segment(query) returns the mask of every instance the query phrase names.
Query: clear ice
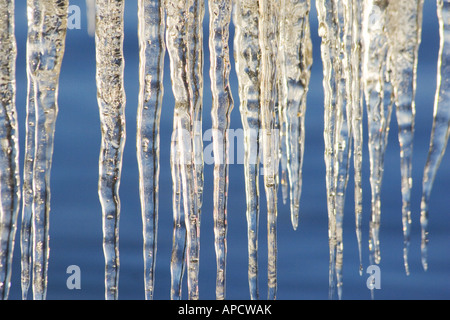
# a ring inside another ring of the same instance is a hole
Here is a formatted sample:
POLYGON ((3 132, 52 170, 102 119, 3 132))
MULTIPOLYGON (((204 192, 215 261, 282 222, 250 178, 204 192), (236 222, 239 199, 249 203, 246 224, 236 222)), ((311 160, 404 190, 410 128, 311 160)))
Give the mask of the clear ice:
POLYGON ((2 101, 0 115, 0 141, 2 141, 2 146, 0 154, 0 192, 1 196, 0 221, 0 299, 4 300, 8 299, 10 287, 12 268, 12 263, 16 232, 20 197, 20 182, 18 156, 19 151, 18 138, 18 126, 16 108, 16 64, 17 48, 15 36, 14 1, 3 1, 0 5, 0 27, 3 31, 0 36, 1 49, 0 68, 0 92, 2 101))
POLYGON ((421 40, 422 20, 423 0, 416 0, 412 1, 390 1, 388 6, 387 31, 389 48, 388 55, 388 64, 393 92, 393 98, 396 108, 396 114, 399 131, 398 136, 400 146, 401 172, 402 218, 404 238, 404 264, 406 273, 409 274, 408 256, 408 252, 410 240, 411 218, 411 200, 413 141, 415 117, 415 98, 417 71, 418 51, 421 40))
POLYGON ((153 294, 155 277, 154 273, 156 264, 159 194, 159 156, 160 134, 159 134, 163 92, 163 78, 165 47, 164 35, 165 31, 164 4, 162 0, 139 0, 138 5, 139 39, 140 45, 140 88, 137 121, 137 156, 140 174, 139 179, 141 206, 143 227, 144 256, 144 273, 145 295, 146 299, 153 299, 153 294))
POLYGON ((99 173, 98 190, 102 211, 103 249, 105 260, 105 299, 110 300, 118 299, 119 268, 120 264, 119 257, 119 235, 120 203, 119 192, 122 164, 123 151, 126 137, 125 130, 125 106, 126 102, 123 77, 124 69, 123 44, 124 36, 124 24, 123 20, 124 10, 124 0, 96 0, 96 29, 95 36, 97 69, 96 73, 97 89, 97 97, 99 109, 102 135, 99 163, 99 173))
POLYGON ((448 79, 450 75, 447 71, 449 69, 450 59, 449 27, 450 19, 450 1, 444 0, 439 0, 437 3, 437 13, 439 22, 440 44, 440 48, 438 62, 437 86, 434 107, 433 118, 433 124, 428 155, 423 177, 422 187, 421 214, 420 220, 422 229, 421 243, 422 259, 423 268, 427 271, 428 265, 427 257, 428 237, 428 218, 431 192, 434 180, 447 146, 448 140, 450 133, 450 90, 448 86, 450 82, 448 79))
POLYGON ((348 179, 348 172, 350 163, 352 136, 352 117, 353 107, 352 103, 353 71, 351 64, 353 51, 352 30, 353 4, 348 0, 338 0, 334 1, 317 1, 316 4, 319 17, 319 34, 322 39, 321 49, 324 75, 323 82, 325 94, 324 109, 324 129, 327 198, 329 225, 329 238, 330 256, 329 279, 330 288, 329 297, 333 297, 335 288, 337 288, 339 298, 342 298, 343 270, 343 223, 345 196, 348 179))
POLYGON ((258 0, 235 1, 234 18, 235 31, 234 46, 236 62, 235 66, 238 79, 240 107, 239 106, 244 133, 244 167, 246 198, 246 211, 248 246, 248 275, 250 298, 254 300, 259 299, 258 280, 258 237, 260 206, 259 181, 260 170, 259 170, 261 151, 260 142, 260 131, 261 121, 259 80, 260 76, 260 62, 261 50, 259 44, 259 31, 258 0))
POLYGON ((281 179, 283 198, 287 197, 287 188, 289 185, 291 220, 295 230, 298 226, 300 201, 301 195, 303 159, 305 147, 305 129, 306 99, 309 85, 312 62, 312 47, 309 22, 310 0, 281 0, 280 5, 280 15, 278 27, 278 69, 277 73, 279 78, 278 90, 280 119, 281 159, 282 174, 281 179))
MULTIPOLYGON (((232 63, 229 51, 232 16, 234 23, 234 53, 241 121, 244 132, 244 177, 246 200, 249 293, 251 299, 259 299, 258 242, 260 211, 260 181, 264 185, 267 213, 267 299, 277 299, 277 249, 278 192, 289 207, 291 223, 295 230, 299 224, 305 142, 306 106, 313 62, 310 17, 311 0, 208 0, 211 101, 211 110, 214 164, 213 216, 216 259, 216 299, 226 299, 227 219, 230 115, 234 106, 230 76, 232 63)), ((343 229, 345 197, 353 155, 355 228, 359 258, 359 273, 363 271, 362 258, 364 109, 367 113, 368 150, 371 196, 369 238, 370 263, 380 264, 381 192, 385 157, 392 113, 396 114, 400 152, 403 247, 404 266, 407 274, 412 218, 412 167, 418 52, 421 41, 424 0, 316 0, 324 92, 324 153, 328 224, 329 262, 329 298, 343 298, 343 229)), ((145 299, 153 299, 154 294, 158 228, 160 155, 160 120, 162 112, 164 57, 168 51, 173 94, 175 99, 170 161, 172 181, 173 236, 172 241, 170 299, 182 299, 183 272, 187 271, 188 299, 199 299, 200 226, 204 184, 203 133, 204 0, 138 0, 139 82, 136 146, 142 221, 145 299)), ((58 102, 59 76, 65 48, 68 0, 27 0, 27 95, 22 193, 20 191, 18 129, 16 109, 16 44, 13 0, 4 0, 0 2, 1 53, 0 63, 2 103, 0 113, 0 132, 2 147, 0 154, 0 297, 7 300, 10 288, 12 261, 19 206, 22 197, 22 217, 20 229, 22 299, 26 300, 31 283, 34 300, 46 299, 49 255, 50 177, 58 102)), ((124 146, 126 137, 123 41, 125 0, 86 0, 89 34, 95 34, 97 99, 101 125, 98 192, 102 209, 103 250, 105 259, 105 299, 118 299, 120 198, 119 194, 124 146)), ((422 228, 421 245, 423 269, 427 270, 428 219, 432 186, 447 145, 450 132, 450 117, 448 80, 450 0, 437 0, 440 40, 433 122, 428 156, 423 175, 420 224, 422 228)))
POLYGON ((216 299, 221 300, 225 299, 226 291, 227 222, 228 178, 228 172, 229 156, 228 131, 230 124, 230 115, 234 104, 229 81, 229 76, 231 67, 230 62, 228 42, 229 38, 229 29, 231 18, 232 4, 232 0, 209 0, 210 31, 209 42, 211 62, 210 73, 212 97, 212 107, 211 111, 213 135, 214 164, 214 230, 217 271, 216 282, 216 299))
POLYGON ((58 110, 58 96, 59 78, 65 46, 65 40, 67 28, 67 17, 68 1, 39 1, 27 0, 28 24, 27 55, 28 95, 27 112, 27 134, 24 170, 24 183, 23 190, 24 196, 21 235, 22 257, 22 297, 26 299, 30 281, 30 272, 32 275, 33 300, 42 300, 46 298, 48 269, 49 247, 50 192, 50 178, 56 121, 58 110))
MULTIPOLYGON (((202 24, 204 13, 204 3, 198 0, 182 1, 166 1, 167 27, 166 40, 170 61, 172 87, 175 99, 174 120, 174 132, 172 138, 172 152, 176 151, 176 165, 172 164, 172 170, 179 170, 179 174, 172 172, 173 181, 179 181, 177 175, 181 175, 181 184, 186 234, 185 250, 188 281, 188 298, 194 300, 199 299, 198 277, 199 273, 200 223, 203 183, 203 155, 201 130, 203 86, 202 72, 203 68, 202 24)), ((171 294, 177 295, 176 290, 172 285, 171 294)), ((177 266, 177 270, 183 270, 183 267, 177 266)), ((175 229, 179 224, 175 223, 175 229)), ((176 222, 180 219, 176 217, 176 222)))

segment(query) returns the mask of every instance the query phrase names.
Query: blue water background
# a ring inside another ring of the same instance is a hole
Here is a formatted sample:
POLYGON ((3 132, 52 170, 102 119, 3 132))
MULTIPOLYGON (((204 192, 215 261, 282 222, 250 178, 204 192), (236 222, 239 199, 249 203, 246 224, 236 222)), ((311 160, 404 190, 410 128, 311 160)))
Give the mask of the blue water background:
MULTIPOLYGON (((68 30, 67 45, 60 79, 59 106, 51 180, 50 253, 47 299, 104 299, 104 262, 102 246, 101 210, 97 193, 100 135, 99 116, 96 98, 94 38, 88 36, 85 15, 85 1, 77 0, 70 3, 79 5, 82 11, 81 30, 68 30), (68 290, 66 268, 77 264, 81 269, 81 290, 68 290)), ((425 1, 423 34, 418 68, 416 130, 414 142, 411 245, 409 258, 411 275, 405 276, 402 254, 403 242, 401 215, 400 161, 396 119, 394 113, 386 156, 382 193, 381 246, 381 289, 375 292, 376 299, 450 299, 450 160, 449 151, 444 157, 433 189, 430 216, 429 270, 424 273, 420 261, 420 204, 422 176, 428 150, 433 111, 439 38, 435 1, 425 1)), ((322 68, 315 5, 313 0, 311 15, 314 62, 306 116, 306 141, 299 229, 295 232, 291 227, 289 207, 280 201, 278 215, 278 299, 328 299, 328 247, 323 128, 323 105, 322 68)), ((142 227, 138 186, 138 172, 135 148, 139 57, 137 34, 137 1, 126 1, 125 24, 125 72, 127 135, 120 192, 121 202, 119 299, 144 299, 142 244, 142 227)), ((155 299, 170 299, 170 261, 172 241, 172 192, 169 156, 174 101, 171 89, 168 59, 166 54, 164 103, 161 120, 161 156, 159 228, 156 272, 155 299)), ((227 285, 227 299, 248 299, 247 262, 244 173, 242 164, 232 164, 229 169, 227 285)), ((206 165, 204 201, 201 223, 201 243, 199 288, 201 299, 215 299, 215 256, 213 238, 213 165, 206 165)), ((354 218, 352 170, 347 191, 344 226, 344 299, 370 299, 370 292, 366 286, 367 273, 360 277, 354 218)), ((17 77, 17 106, 20 123, 21 171, 24 151, 26 91, 26 1, 16 1, 16 33, 18 44, 17 77)), ((260 296, 265 299, 267 292, 267 269, 266 210, 264 193, 261 185, 261 209, 259 246, 260 296)), ((364 205, 363 228, 363 253, 364 271, 369 266, 368 249, 368 229, 370 214, 369 160, 367 145, 364 150, 363 187, 364 205)), ((206 12, 204 45, 205 49, 203 130, 210 128, 211 95, 209 78, 208 17, 206 12)), ((19 231, 17 231, 10 299, 21 299, 19 231)), ((235 103, 231 118, 231 129, 241 129, 236 75, 233 63, 231 77, 235 103)), ((187 298, 185 284, 182 297, 187 298)))

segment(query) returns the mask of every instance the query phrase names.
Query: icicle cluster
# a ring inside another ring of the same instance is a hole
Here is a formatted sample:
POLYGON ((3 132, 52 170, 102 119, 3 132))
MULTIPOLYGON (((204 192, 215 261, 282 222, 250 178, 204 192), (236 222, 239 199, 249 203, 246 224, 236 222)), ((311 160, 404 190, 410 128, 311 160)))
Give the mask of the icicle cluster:
POLYGON ((399 130, 399 138, 401 153, 402 199, 403 197, 402 215, 404 235, 404 253, 405 271, 409 273, 407 258, 411 220, 410 195, 412 184, 411 171, 415 108, 414 100, 415 96, 415 87, 418 52, 421 36, 422 13, 423 1, 413 1, 384 2, 370 1, 364 4, 363 37, 364 48, 363 77, 368 116, 369 140, 369 150, 371 167, 372 211, 370 246, 373 261, 379 263, 381 258, 380 254, 379 233, 381 210, 380 192, 383 174, 384 157, 393 105, 395 104, 399 130))
POLYGON ((244 140, 245 154, 244 163, 247 209, 249 267, 248 268, 250 295, 251 299, 258 299, 258 242, 259 210, 259 162, 263 163, 264 182, 267 205, 268 257, 268 299, 276 299, 277 284, 276 282, 277 246, 276 232, 277 228, 277 194, 279 182, 279 167, 281 162, 281 185, 284 201, 286 201, 289 187, 292 224, 295 230, 298 225, 298 218, 301 189, 301 181, 305 134, 304 123, 306 107, 306 97, 308 89, 312 59, 312 48, 310 36, 309 17, 310 2, 285 0, 280 2, 274 1, 255 1, 250 0, 237 2, 235 10, 235 46, 236 70, 238 77, 241 118, 244 130, 244 140))
POLYGON ((330 297, 337 285, 339 299, 342 295, 342 270, 343 260, 342 223, 343 219, 345 192, 347 182, 351 147, 354 142, 355 194, 355 216, 358 245, 361 260, 361 229, 362 197, 361 189, 362 115, 361 90, 364 90, 368 117, 370 169, 370 179, 372 194, 372 216, 370 230, 370 246, 372 262, 379 263, 381 258, 380 252, 379 235, 381 212, 380 192, 382 183, 384 160, 391 115, 395 103, 398 122, 401 154, 402 197, 403 201, 402 212, 404 239, 404 257, 406 273, 409 273, 407 257, 408 253, 411 219, 410 196, 412 184, 411 173, 415 107, 414 102, 418 48, 420 43, 423 1, 382 1, 335 0, 316 2, 319 18, 319 34, 323 40, 321 49, 324 68, 325 114, 325 160, 327 171, 327 188, 329 219, 330 265, 330 297))
MULTIPOLYGON (((289 204, 292 227, 297 230, 299 224, 305 133, 306 103, 312 64, 312 47, 310 31, 310 0, 209 0, 209 38, 212 103, 211 108, 214 160, 214 229, 217 271, 216 280, 216 299, 226 299, 227 219, 229 147, 228 132, 234 103, 229 78, 231 70, 229 47, 232 11, 234 6, 234 52, 238 82, 241 121, 244 129, 244 173, 248 245, 248 275, 250 299, 259 299, 258 236, 260 212, 259 176, 261 164, 267 212, 268 300, 277 298, 277 236, 278 190, 281 186, 282 201, 289 204)), ((362 199, 363 107, 366 103, 371 195, 371 214, 369 244, 371 262, 380 263, 381 190, 391 115, 395 108, 399 131, 403 230, 405 271, 409 273, 408 258, 411 218, 412 159, 415 113, 416 72, 421 34, 423 0, 400 1, 374 0, 316 0, 323 67, 324 107, 324 154, 328 217, 329 263, 329 297, 343 296, 343 224, 346 189, 353 155, 356 234, 362 273, 362 199)), ((173 188, 173 234, 170 299, 181 299, 183 276, 187 269, 188 299, 199 299, 200 225, 203 200, 204 172, 202 128, 203 98, 203 23, 206 3, 202 0, 138 0, 138 28, 140 60, 136 147, 142 219, 145 299, 153 299, 157 245, 159 201, 160 123, 162 107, 164 58, 167 49, 170 62, 170 76, 175 100, 170 162, 173 188)), ((28 87, 22 199, 21 244, 22 298, 26 300, 32 279, 33 299, 46 299, 49 251, 50 181, 55 126, 58 109, 58 82, 65 47, 68 1, 28 0, 27 73, 28 87)), ((125 140, 124 39, 124 0, 87 0, 90 34, 95 31, 97 96, 101 125, 98 191, 102 210, 103 246, 105 261, 105 299, 118 299, 119 259, 120 181, 125 140)), ((16 43, 14 32, 14 0, 2 0, 0 4, 0 87, 2 99, 0 114, 0 214, 0 298, 8 299, 20 195, 15 79, 16 43)), ((450 129, 450 109, 448 84, 450 0, 438 0, 437 7, 441 38, 433 124, 429 152, 423 178, 421 212, 422 238, 422 265, 427 270, 428 215, 432 185, 447 145, 450 129)))
POLYGON ((184 267, 184 259, 179 256, 181 247, 185 247, 185 255, 187 270, 189 299, 199 299, 198 285, 200 238, 200 218, 202 202, 203 178, 202 114, 203 80, 203 33, 202 24, 204 13, 204 2, 199 0, 181 1, 166 1, 167 25, 167 47, 170 59, 172 86, 175 99, 174 118, 174 130, 172 138, 172 173, 174 182, 174 192, 180 192, 174 196, 174 201, 181 201, 184 209, 184 225, 181 224, 181 211, 180 204, 174 204, 174 218, 175 222, 174 231, 173 258, 171 268, 177 278, 172 280, 171 294, 172 298, 179 298, 181 291, 181 283, 184 267), (185 235, 180 234, 179 228, 185 228, 185 235), (183 246, 177 240, 185 242, 183 246))
MULTIPOLYGON (((353 112, 352 90, 359 91, 359 70, 354 70, 351 63, 359 58, 353 47, 356 42, 352 40, 353 25, 358 19, 353 20, 353 3, 349 0, 337 0, 333 1, 317 1, 316 4, 319 17, 319 34, 322 39, 321 51, 323 63, 325 99, 324 108, 324 124, 325 154, 328 214, 329 224, 330 270, 329 278, 330 286, 330 299, 333 295, 334 287, 337 286, 339 298, 342 294, 343 240, 343 221, 345 197, 351 153, 353 112), (353 71, 355 71, 355 77, 353 77, 353 71)), ((355 108, 359 108, 359 103, 355 108)))

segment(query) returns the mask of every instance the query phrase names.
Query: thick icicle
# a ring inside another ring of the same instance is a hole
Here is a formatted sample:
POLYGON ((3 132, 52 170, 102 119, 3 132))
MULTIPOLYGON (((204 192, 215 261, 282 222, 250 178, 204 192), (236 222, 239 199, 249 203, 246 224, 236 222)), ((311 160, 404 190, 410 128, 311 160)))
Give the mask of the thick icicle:
MULTIPOLYGON (((62 1, 58 3, 51 1, 37 1, 29 0, 27 4, 28 8, 28 21, 29 33, 27 47, 28 78, 32 82, 30 91, 33 95, 35 110, 34 155, 32 177, 32 220, 33 282, 33 298, 38 301, 46 298, 49 249, 50 182, 50 177, 55 127, 58 110, 57 100, 60 70, 64 53, 67 24, 67 17, 68 1, 62 1)), ((25 239, 29 245, 31 240, 25 239)), ((29 233, 23 235, 28 237, 29 233)), ((32 101, 29 106, 33 105, 32 101)))
POLYGON ((144 251, 143 249, 145 295, 145 299, 153 299, 154 275, 157 247, 159 180, 159 146, 160 142, 159 133, 163 88, 164 55, 165 51, 164 33, 165 29, 164 8, 162 0, 140 0, 138 4, 140 55, 140 89, 137 122, 137 154, 139 169, 139 178, 143 231, 144 251))
POLYGON ((363 271, 362 260, 362 233, 361 229, 362 223, 362 167, 363 145, 363 127, 362 123, 363 113, 363 101, 361 75, 362 54, 361 49, 362 48, 361 39, 362 10, 363 4, 363 0, 352 0, 352 48, 351 57, 352 79, 352 111, 351 122, 353 137, 353 146, 354 150, 353 155, 354 174, 355 222, 360 264, 359 271, 361 276, 363 271))
POLYGON ((259 45, 259 38, 258 27, 259 21, 258 0, 235 1, 235 34, 234 45, 236 64, 235 63, 239 86, 240 110, 244 133, 244 166, 246 197, 246 209, 248 244, 248 274, 250 297, 253 300, 259 299, 258 286, 258 237, 259 215, 259 201, 260 130, 260 63, 261 51, 259 45))
POLYGON ((282 170, 282 187, 289 179, 290 193, 290 207, 292 224, 295 230, 298 225, 299 208, 302 184, 302 173, 305 133, 306 98, 309 84, 312 61, 312 47, 310 35, 309 16, 310 0, 282 0, 280 4, 280 23, 278 56, 280 60, 278 74, 281 79, 281 85, 279 86, 280 98, 282 147, 285 144, 285 154, 282 153, 282 169, 283 161, 287 161, 288 180, 284 175, 282 170))
POLYGON ((402 216, 404 239, 404 262, 406 273, 409 274, 408 257, 408 250, 410 241, 411 215, 410 203, 412 183, 412 162, 415 108, 415 99, 418 53, 419 46, 421 39, 423 0, 416 0, 412 1, 390 1, 388 8, 387 31, 389 43, 389 57, 388 66, 390 70, 398 125, 401 161, 402 216))
POLYGON ((422 229, 421 241, 422 261, 423 267, 426 271, 428 267, 427 256, 428 234, 428 216, 431 192, 434 180, 447 146, 448 140, 450 133, 450 73, 446 71, 450 68, 450 1, 446 0, 439 0, 437 3, 437 13, 439 22, 440 42, 440 46, 438 62, 437 86, 434 107, 433 124, 428 155, 423 178, 422 187, 421 216, 420 220, 422 229))
POLYGON ((363 29, 362 33, 363 51, 363 69, 362 74, 368 118, 368 140, 370 163, 371 205, 372 209, 372 215, 370 225, 370 233, 369 246, 371 253, 371 263, 380 263, 380 256, 379 232, 381 213, 381 189, 384 165, 384 156, 386 148, 392 110, 392 87, 389 81, 389 76, 386 65, 388 49, 388 41, 385 29, 387 16, 387 7, 388 3, 383 1, 370 0, 364 2, 363 13, 363 29))
POLYGON ((20 196, 20 182, 18 160, 18 129, 16 109, 16 60, 17 52, 15 35, 14 0, 3 1, 0 5, 0 29, 2 33, 0 36, 1 49, 0 68, 0 91, 2 104, 0 114, 0 137, 1 141, 0 164, 0 193, 1 197, 0 246, 0 299, 6 300, 9 294, 15 238, 20 196))
POLYGON ((214 229, 217 270, 216 285, 216 299, 223 300, 226 295, 226 266, 227 244, 226 238, 227 230, 228 166, 229 147, 228 140, 228 131, 230 123, 230 115, 234 104, 229 81, 230 68, 229 45, 228 47, 229 33, 229 27, 231 18, 232 0, 209 0, 210 31, 209 41, 211 66, 210 69, 212 100, 212 108, 211 112, 213 133, 214 167, 214 229))
MULTIPOLYGON (((189 22, 195 23, 188 13, 190 9, 197 13, 193 16, 198 19, 198 15, 203 15, 203 9, 201 1, 190 2, 178 1, 166 1, 167 21, 166 40, 170 61, 172 85, 175 101, 174 120, 176 120, 176 131, 178 162, 180 166, 187 240, 186 241, 186 255, 188 275, 188 293, 189 299, 199 299, 198 282, 200 241, 200 217, 198 192, 201 192, 198 188, 200 178, 196 171, 194 148, 194 136, 197 132, 192 121, 195 115, 194 102, 201 103, 201 78, 198 83, 192 78, 191 69, 194 63, 202 58, 197 55, 194 59, 191 50, 188 46, 189 33, 190 29, 189 22)), ((192 41, 199 41, 198 35, 192 41)))
POLYGON ((277 40, 277 16, 279 7, 277 1, 273 0, 263 0, 259 2, 259 10, 260 18, 259 25, 261 56, 261 114, 263 154, 264 181, 267 204, 268 259, 268 300, 276 299, 277 283, 277 183, 278 167, 279 163, 278 158, 278 153, 273 154, 274 147, 277 143, 278 136, 275 129, 275 100, 277 40))
POLYGON ((96 35, 95 33, 97 68, 96 78, 97 84, 97 94, 100 116, 102 137, 99 164, 99 180, 98 189, 102 210, 103 238, 103 248, 105 259, 105 299, 110 300, 118 298, 119 260, 119 230, 120 208, 119 190, 121 173, 123 152, 125 141, 125 116, 124 111, 126 102, 123 77, 124 67, 123 49, 124 27, 123 23, 124 5, 124 0, 96 0, 96 35))

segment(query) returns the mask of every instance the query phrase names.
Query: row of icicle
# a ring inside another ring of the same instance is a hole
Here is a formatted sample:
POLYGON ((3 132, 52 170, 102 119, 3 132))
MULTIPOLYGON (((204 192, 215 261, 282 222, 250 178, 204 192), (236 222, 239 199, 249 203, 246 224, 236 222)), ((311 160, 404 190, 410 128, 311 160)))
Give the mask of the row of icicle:
MULTIPOLYGON (((214 230, 217 268, 216 299, 226 299, 228 148, 227 131, 234 102, 230 86, 229 30, 233 11, 235 30, 234 47, 239 88, 240 110, 245 142, 244 166, 248 225, 248 272, 250 299, 258 299, 259 163, 263 163, 264 185, 267 203, 268 257, 268 299, 275 299, 277 290, 277 193, 280 186, 283 202, 289 201, 293 228, 298 226, 304 149, 306 100, 312 62, 312 48, 309 20, 311 0, 209 0, 210 33, 209 37, 214 159, 214 230)), ((404 257, 406 273, 411 219, 410 199, 412 150, 414 129, 416 73, 421 32, 423 0, 380 1, 376 0, 316 0, 323 66, 324 104, 324 133, 330 255, 330 298, 337 287, 338 297, 342 298, 343 228, 344 202, 352 149, 355 179, 355 212, 356 230, 361 262, 361 249, 363 117, 364 96, 368 120, 372 213, 369 245, 372 262, 380 262, 379 237, 383 164, 392 109, 396 107, 401 153, 404 247, 404 257)), ((162 104, 164 59, 166 48, 170 59, 170 74, 175 101, 171 153, 174 228, 171 267, 171 299, 181 299, 183 273, 187 269, 188 299, 199 299, 198 281, 203 178, 202 111, 203 105, 203 32, 204 0, 138 0, 138 9, 140 56, 140 85, 136 140, 144 240, 145 298, 152 299, 157 245, 159 167, 159 127, 162 104)), ((28 11, 27 64, 28 88, 25 149, 22 192, 20 192, 18 129, 15 101, 16 42, 14 32, 14 0, 0 0, 1 51, 0 88, 2 94, 0 172, 1 211, 0 292, 2 299, 8 299, 14 243, 20 200, 22 204, 21 244, 22 296, 26 300, 31 281, 34 299, 46 299, 49 249, 50 176, 55 124, 58 110, 58 80, 65 47, 68 1, 42 0, 27 0, 28 11)), ((96 17, 95 34, 97 69, 96 74, 102 137, 99 164, 99 196, 102 207, 105 266, 105 299, 118 299, 120 199, 118 195, 125 138, 125 95, 123 75, 124 0, 86 0, 87 6, 96 17)), ((423 195, 421 209, 423 268, 427 268, 426 254, 428 210, 432 184, 446 147, 450 130, 450 109, 447 66, 450 56, 447 31, 450 18, 450 1, 437 0, 441 45, 439 55, 436 99, 430 149, 423 179, 423 195)))

